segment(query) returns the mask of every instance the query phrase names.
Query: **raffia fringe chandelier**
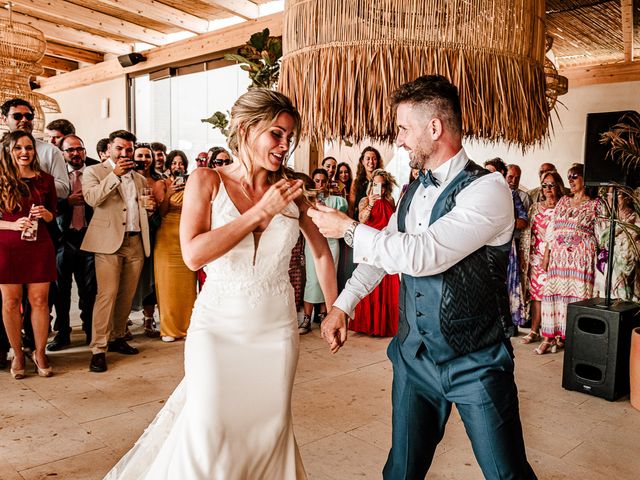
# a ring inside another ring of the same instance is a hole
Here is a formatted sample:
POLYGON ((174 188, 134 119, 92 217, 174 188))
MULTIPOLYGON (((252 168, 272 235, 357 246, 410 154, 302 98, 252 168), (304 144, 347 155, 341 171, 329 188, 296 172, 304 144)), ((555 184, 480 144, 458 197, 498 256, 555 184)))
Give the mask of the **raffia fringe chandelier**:
POLYGON ((478 139, 499 140, 526 147, 542 142, 548 134, 549 110, 545 94, 545 1, 541 0, 289 0, 286 4, 284 22, 284 51, 279 88, 291 98, 303 117, 303 136, 317 141, 348 139, 357 143, 366 137, 390 143, 395 137, 396 129, 388 101, 390 94, 402 84, 426 74, 442 74, 459 88, 465 135, 478 139))
POLYGON ((34 132, 42 132, 44 127, 44 112, 57 113, 61 111, 56 100, 40 93, 32 91, 29 82, 31 77, 42 73, 43 69, 38 63, 45 54, 46 42, 42 32, 27 24, 12 21, 11 14, 8 19, 0 19, 0 104, 14 98, 22 98, 32 104, 35 110, 34 127, 34 132))

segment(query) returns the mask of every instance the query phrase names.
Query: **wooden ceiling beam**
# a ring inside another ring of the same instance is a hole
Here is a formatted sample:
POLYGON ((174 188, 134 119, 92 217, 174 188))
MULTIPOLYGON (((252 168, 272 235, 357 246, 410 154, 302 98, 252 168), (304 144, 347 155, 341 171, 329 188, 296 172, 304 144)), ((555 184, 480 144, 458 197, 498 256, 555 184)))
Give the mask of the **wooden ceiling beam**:
POLYGON ((569 89, 576 87, 591 85, 625 82, 636 81, 640 81, 640 61, 629 62, 613 64, 609 64, 564 68, 559 69, 559 73, 568 78, 569 85, 569 89))
POLYGON ((44 15, 55 19, 65 25, 82 29, 84 27, 110 34, 158 46, 167 43, 167 35, 163 33, 93 10, 62 0, 12 0, 14 11, 37 17, 44 15))
POLYGON ((44 67, 56 70, 57 71, 68 72, 79 69, 79 65, 77 61, 74 61, 51 56, 45 55, 39 63, 44 67))
POLYGON ((147 60, 134 66, 123 69, 116 59, 110 59, 98 64, 60 75, 42 81, 41 93, 49 94, 60 91, 64 91, 120 77, 126 74, 139 74, 143 72, 157 70, 183 62, 204 60, 203 57, 210 57, 214 54, 221 57, 221 53, 238 47, 244 44, 251 35, 268 27, 272 36, 282 36, 283 26, 283 13, 277 13, 272 15, 261 17, 256 22, 245 22, 208 33, 158 47, 142 52, 147 60))
POLYGON ((622 17, 622 32, 625 62, 633 62, 634 58, 634 47, 633 43, 634 39, 634 30, 633 32, 634 22, 633 16, 634 8, 634 4, 633 0, 620 0, 620 4, 622 17))
POLYGON ((47 41, 46 54, 67 59, 85 63, 96 64, 104 61, 104 55, 100 53, 92 51, 65 45, 49 41, 47 41))
MULTIPOLYGON (((132 52, 132 48, 129 44, 104 37, 80 31, 76 29, 57 24, 14 12, 13 17, 14 21, 28 24, 43 32, 46 38, 65 43, 98 51, 119 55, 132 52)), ((5 9, 0 9, 0 18, 8 19, 9 14, 5 9)))
POLYGON ((216 7, 246 20, 256 20, 259 16, 259 6, 256 4, 248 0, 201 0, 202 2, 216 7))
POLYGON ((209 28, 209 22, 206 20, 169 6, 154 0, 96 0, 100 3, 121 9, 130 13, 144 17, 171 26, 180 28, 198 34, 207 32, 209 28))

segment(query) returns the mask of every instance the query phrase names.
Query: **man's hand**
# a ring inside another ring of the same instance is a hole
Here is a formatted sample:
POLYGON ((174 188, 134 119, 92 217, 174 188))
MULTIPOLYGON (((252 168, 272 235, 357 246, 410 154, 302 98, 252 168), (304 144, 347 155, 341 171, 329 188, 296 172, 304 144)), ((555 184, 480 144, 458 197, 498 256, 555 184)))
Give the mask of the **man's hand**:
POLYGON ((79 193, 74 193, 68 196, 68 203, 72 206, 80 206, 84 205, 84 198, 81 192, 77 192, 79 193))
POLYGON ((335 354, 344 344, 347 339, 347 314, 336 307, 333 307, 322 322, 321 325, 321 334, 330 347, 331 353, 335 354))
POLYGON ((352 224, 355 221, 347 215, 339 211, 320 204, 317 204, 315 208, 309 208, 307 212, 318 228, 321 234, 327 238, 343 238, 346 231, 352 224))
POLYGON ((127 158, 119 158, 117 162, 113 171, 117 176, 121 176, 127 173, 133 169, 135 165, 133 161, 127 158))

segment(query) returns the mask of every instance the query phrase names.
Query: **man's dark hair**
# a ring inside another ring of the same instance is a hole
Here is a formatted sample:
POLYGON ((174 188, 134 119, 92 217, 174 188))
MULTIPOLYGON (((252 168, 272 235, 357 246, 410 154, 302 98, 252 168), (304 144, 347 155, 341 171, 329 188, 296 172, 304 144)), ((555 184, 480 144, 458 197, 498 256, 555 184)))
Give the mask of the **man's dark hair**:
POLYGON ((45 128, 49 130, 55 130, 66 136, 67 135, 75 134, 76 130, 73 124, 69 121, 65 119, 56 119, 47 124, 45 128))
POLYGON ((33 106, 27 101, 21 98, 14 98, 4 102, 0 108, 2 115, 6 117, 12 107, 22 106, 26 106, 30 109, 31 113, 35 113, 33 106))
POLYGON ((118 130, 111 133, 108 138, 109 138, 109 142, 111 145, 116 138, 120 138, 135 143, 137 140, 136 136, 132 133, 128 131, 124 130, 118 130))
POLYGON ((159 150, 164 152, 166 155, 167 150, 167 146, 162 143, 158 142, 152 142, 150 145, 151 150, 154 151, 154 152, 159 150))
POLYGON ((462 116, 459 96, 457 87, 451 83, 448 79, 440 75, 424 75, 411 82, 404 84, 391 95, 390 102, 394 112, 400 103, 421 104, 428 108, 441 119, 448 129, 457 133, 462 133, 462 116))
POLYGON ((105 153, 107 150, 109 142, 109 138, 102 138, 97 142, 96 146, 96 150, 98 154, 101 153, 105 153))
POLYGON ((62 151, 62 147, 67 139, 75 138, 81 142, 84 147, 84 143, 82 139, 74 133, 75 134, 68 134, 63 137, 60 144, 62 151))
POLYGON ((502 174, 503 178, 507 173, 507 167, 505 163, 501 158, 497 157, 496 158, 490 159, 486 161, 485 161, 484 165, 485 167, 489 165, 493 166, 496 170, 497 171, 502 174))

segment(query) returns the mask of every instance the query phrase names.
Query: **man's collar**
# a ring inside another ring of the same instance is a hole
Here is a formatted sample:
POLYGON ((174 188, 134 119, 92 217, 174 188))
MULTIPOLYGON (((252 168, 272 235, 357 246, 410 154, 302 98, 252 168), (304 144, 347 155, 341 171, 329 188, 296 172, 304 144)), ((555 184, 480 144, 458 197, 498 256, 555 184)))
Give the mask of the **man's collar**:
POLYGON ((432 171, 432 175, 437 179, 440 184, 445 183, 456 175, 462 170, 469 160, 463 147, 454 156, 432 171))

